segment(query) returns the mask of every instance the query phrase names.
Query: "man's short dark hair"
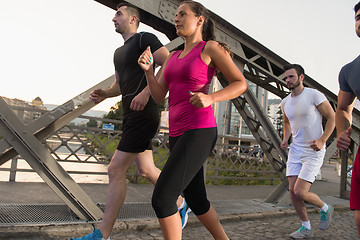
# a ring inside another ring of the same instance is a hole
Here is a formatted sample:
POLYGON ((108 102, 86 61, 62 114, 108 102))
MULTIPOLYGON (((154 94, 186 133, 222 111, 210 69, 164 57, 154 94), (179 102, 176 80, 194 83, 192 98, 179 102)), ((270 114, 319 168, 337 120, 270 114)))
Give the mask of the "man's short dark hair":
POLYGON ((303 74, 305 78, 305 72, 302 66, 298 64, 288 64, 283 67, 284 71, 286 71, 291 69, 295 69, 296 71, 298 76, 301 76, 299 75, 303 74))
POLYGON ((128 13, 137 17, 137 22, 136 20, 137 27, 138 27, 141 20, 140 16, 140 12, 138 8, 132 4, 130 3, 125 2, 118 4, 117 9, 119 9, 121 7, 125 6, 128 13))
POLYGON ((355 12, 355 15, 357 13, 360 8, 360 2, 356 4, 354 8, 355 12))

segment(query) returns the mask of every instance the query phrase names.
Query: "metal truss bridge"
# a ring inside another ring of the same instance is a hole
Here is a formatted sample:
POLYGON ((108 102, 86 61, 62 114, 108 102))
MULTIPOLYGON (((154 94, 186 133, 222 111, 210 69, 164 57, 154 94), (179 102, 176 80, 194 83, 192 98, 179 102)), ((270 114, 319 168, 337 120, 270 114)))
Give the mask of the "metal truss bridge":
MULTIPOLYGON (((94 221, 102 218, 103 212, 86 194, 59 164, 41 142, 45 137, 50 135, 83 113, 92 108, 94 104, 89 100, 89 94, 93 89, 109 87, 114 80, 113 75, 95 86, 87 90, 55 109, 47 113, 28 125, 24 125, 16 116, 2 98, 0 98, 0 135, 4 136, 0 143, 0 165, 20 154, 78 217, 83 220, 94 221)), ((241 70, 248 81, 252 82, 279 97, 284 98, 289 92, 285 83, 283 67, 288 62, 211 11, 210 17, 215 21, 217 40, 223 41, 229 44, 234 55, 234 62, 241 70)), ((276 202, 287 189, 288 184, 285 173, 287 153, 280 148, 281 139, 250 88, 246 93, 232 101, 234 105, 248 127, 282 182, 275 191, 266 198, 265 202, 276 202)), ((180 0, 128 0, 141 10, 142 22, 165 34, 171 42, 165 46, 171 51, 180 47, 184 40, 176 35, 173 19, 180 0)), ((343 154, 340 197, 347 198, 349 193, 349 183, 347 177, 347 161, 349 157, 353 158, 359 144, 359 112, 354 109, 353 116, 352 150, 343 154)), ((335 110, 337 106, 337 96, 310 77, 306 76, 305 86, 313 88, 323 92, 335 110)), ((336 151, 335 134, 327 142, 328 149, 324 161, 328 160, 336 151)), ((95 0, 115 10, 117 5, 123 1, 111 0, 95 0)), ((223 76, 217 77, 224 88, 228 84, 228 80, 223 76)))

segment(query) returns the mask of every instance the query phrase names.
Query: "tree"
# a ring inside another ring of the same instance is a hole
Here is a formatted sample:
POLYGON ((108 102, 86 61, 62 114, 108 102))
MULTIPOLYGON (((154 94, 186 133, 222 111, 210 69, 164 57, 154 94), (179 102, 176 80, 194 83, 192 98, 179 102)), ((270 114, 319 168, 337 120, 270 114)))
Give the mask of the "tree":
MULTIPOLYGON (((122 101, 120 101, 116 103, 116 105, 111 107, 109 112, 103 116, 107 119, 121 120, 122 122, 123 118, 123 110, 122 101)), ((165 109, 166 101, 164 101, 158 105, 159 109, 159 114, 165 109)), ((115 124, 115 130, 121 130, 121 124, 115 124)))
POLYGON ((93 119, 89 119, 89 120, 86 124, 87 127, 98 127, 98 122, 97 121, 93 119))
MULTIPOLYGON (((116 103, 116 105, 111 107, 109 112, 108 113, 104 115, 104 118, 108 119, 121 120, 122 122, 123 118, 123 110, 122 101, 120 101, 116 103)), ((121 128, 121 124, 115 124, 115 130, 120 130, 121 128)))

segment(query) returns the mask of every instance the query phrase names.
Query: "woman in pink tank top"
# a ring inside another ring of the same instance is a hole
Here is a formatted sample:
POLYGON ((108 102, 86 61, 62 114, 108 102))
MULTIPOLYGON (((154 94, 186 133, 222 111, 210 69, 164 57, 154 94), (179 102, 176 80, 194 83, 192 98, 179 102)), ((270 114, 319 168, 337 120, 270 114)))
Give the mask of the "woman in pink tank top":
POLYGON ((177 209, 176 201, 179 194, 183 193, 187 203, 197 217, 209 231, 215 239, 229 239, 222 228, 215 210, 207 199, 204 180, 203 165, 214 147, 217 137, 216 123, 211 105, 218 102, 236 98, 247 90, 247 84, 245 78, 231 59, 227 45, 215 41, 213 23, 206 8, 198 2, 190 1, 183 1, 179 7, 175 19, 175 23, 177 34, 185 39, 184 49, 180 51, 175 51, 171 53, 160 71, 158 79, 154 76, 152 65, 152 56, 149 48, 141 55, 138 61, 145 73, 152 96, 156 102, 161 103, 169 90, 169 125, 170 147, 171 153, 157 181, 152 198, 152 205, 158 218, 165 239, 182 239, 181 219, 177 209), (208 89, 217 68, 231 83, 223 89, 209 94, 208 89))

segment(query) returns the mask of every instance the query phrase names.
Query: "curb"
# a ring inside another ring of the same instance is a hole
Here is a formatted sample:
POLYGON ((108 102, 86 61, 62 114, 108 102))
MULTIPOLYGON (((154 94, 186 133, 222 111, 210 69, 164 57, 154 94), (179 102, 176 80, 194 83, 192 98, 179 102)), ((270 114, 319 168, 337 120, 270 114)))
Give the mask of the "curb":
MULTIPOLYGON (((0 238, 23 237, 47 237, 47 239, 62 237, 68 237, 69 235, 78 236, 85 235, 93 231, 94 227, 97 228, 100 223, 98 222, 88 222, 86 223, 76 223, 36 225, 8 226, 0 227, 0 238)), ((282 208, 284 209, 261 212, 242 213, 236 214, 219 215, 219 219, 221 223, 227 223, 237 221, 246 221, 266 218, 277 217, 277 218, 289 215, 295 215, 296 211, 292 208, 282 208)), ((138 219, 114 222, 113 233, 124 231, 136 231, 157 230, 161 230, 157 218, 151 219, 138 219)), ((194 227, 202 224, 196 217, 191 217, 188 221, 187 227, 194 227)), ((343 204, 341 205, 335 205, 334 210, 338 212, 346 211, 350 211, 349 204, 343 204)), ((316 207, 308 207, 308 213, 314 213, 319 211, 316 207)))
MULTIPOLYGON (((288 208, 284 209, 276 210, 260 212, 246 213, 237 214, 223 215, 219 216, 221 223, 224 223, 236 221, 244 221, 260 219, 267 218, 288 216, 289 215, 295 215, 296 211, 292 208, 288 208)), ((350 209, 349 204, 342 204, 340 205, 336 205, 334 206, 334 210, 338 212, 346 211, 350 211, 350 209)), ((319 211, 317 207, 312 206, 307 208, 308 213, 319 213, 319 211)), ((196 217, 194 220, 198 221, 197 220, 196 217)))

